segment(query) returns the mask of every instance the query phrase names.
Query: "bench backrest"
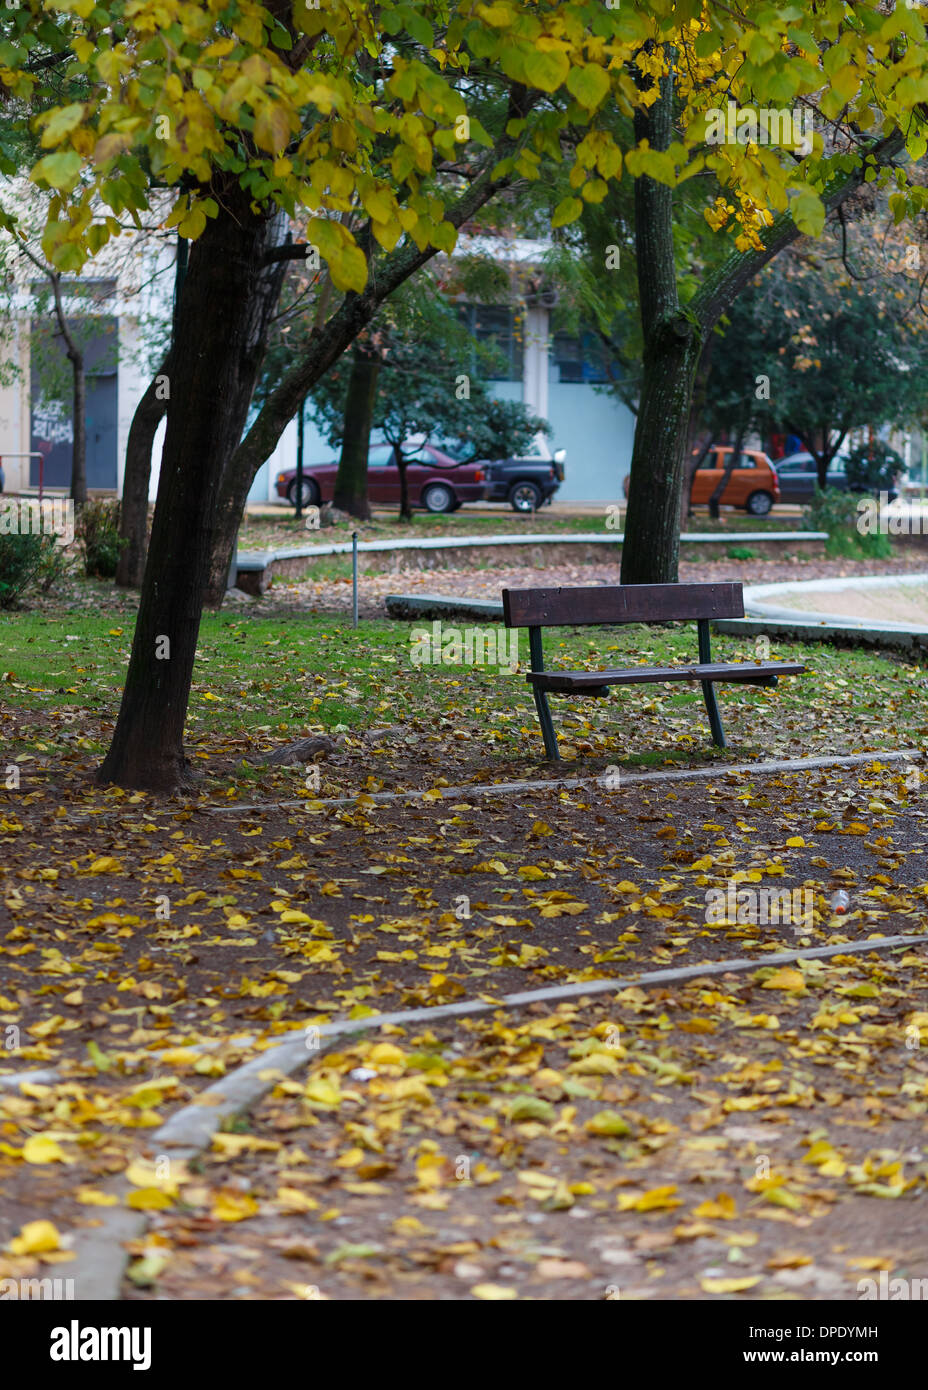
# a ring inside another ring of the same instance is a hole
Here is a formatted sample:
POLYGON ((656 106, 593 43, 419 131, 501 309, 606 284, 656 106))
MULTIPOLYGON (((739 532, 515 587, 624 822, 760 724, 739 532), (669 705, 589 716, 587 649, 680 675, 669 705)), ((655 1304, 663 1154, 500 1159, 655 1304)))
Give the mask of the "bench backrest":
POLYGON ((659 584, 502 590, 505 625, 509 628, 639 623, 738 617, 744 617, 742 585, 738 582, 659 584))

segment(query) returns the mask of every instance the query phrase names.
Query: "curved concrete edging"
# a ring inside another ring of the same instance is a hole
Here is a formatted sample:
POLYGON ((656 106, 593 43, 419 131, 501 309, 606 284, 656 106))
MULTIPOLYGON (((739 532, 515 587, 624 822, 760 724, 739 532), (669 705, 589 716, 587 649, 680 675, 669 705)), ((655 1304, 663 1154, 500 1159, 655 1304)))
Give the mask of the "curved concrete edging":
MULTIPOLYGON (((363 1032, 393 1024, 412 1023, 587 996, 633 987, 762 968, 804 960, 865 953, 928 943, 928 935, 903 934, 860 942, 851 942, 780 952, 757 958, 741 958, 647 972, 636 977, 615 977, 510 994, 495 1000, 484 999, 338 1021, 317 1026, 317 1037, 334 1041, 347 1034, 363 1032)), ((305 1026, 198 1095, 198 1101, 179 1110, 147 1139, 146 1148, 153 1151, 170 1150, 168 1157, 180 1161, 190 1160, 206 1149, 223 1121, 256 1104, 281 1078, 290 1075, 309 1060, 305 1026)), ((127 1260, 126 1243, 139 1237, 145 1229, 146 1215, 121 1205, 100 1209, 99 1225, 79 1231, 72 1245, 77 1259, 69 1268, 81 1300, 110 1301, 117 1300, 127 1260)), ((101 1189, 123 1201, 132 1187, 122 1175, 103 1184, 101 1189)))
MULTIPOLYGON (((411 550, 434 550, 481 547, 501 547, 540 544, 621 544, 624 540, 624 531, 601 532, 505 534, 501 535, 428 537, 358 542, 358 553, 377 553, 411 550)), ((703 543, 726 544, 795 541, 826 541, 829 533, 797 530, 780 532, 727 532, 681 533, 680 544, 703 543)), ((328 544, 265 552, 243 552, 237 556, 238 568, 263 567, 275 560, 306 559, 335 555, 350 555, 353 549, 352 542, 335 542, 328 544)))
POLYGON ((750 617, 765 617, 777 620, 798 623, 826 625, 836 630, 866 630, 923 634, 928 633, 928 626, 887 620, 860 619, 825 611, 818 612, 767 602, 769 598, 791 593, 819 593, 838 592, 852 587, 868 589, 892 588, 907 583, 928 584, 928 573, 904 573, 890 575, 850 576, 811 580, 785 581, 764 585, 746 587, 743 591, 745 614, 750 617))

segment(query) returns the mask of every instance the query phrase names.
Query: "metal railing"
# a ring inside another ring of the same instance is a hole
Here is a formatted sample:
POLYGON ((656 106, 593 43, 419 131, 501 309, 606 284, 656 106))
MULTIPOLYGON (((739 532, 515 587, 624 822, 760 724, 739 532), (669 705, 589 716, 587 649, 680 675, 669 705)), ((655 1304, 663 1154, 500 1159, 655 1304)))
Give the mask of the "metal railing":
POLYGON ((44 482, 44 468, 45 454, 39 451, 32 451, 28 452, 7 452, 0 455, 0 470, 2 470, 4 458, 39 458, 39 480, 38 484, 39 500, 42 501, 44 482))

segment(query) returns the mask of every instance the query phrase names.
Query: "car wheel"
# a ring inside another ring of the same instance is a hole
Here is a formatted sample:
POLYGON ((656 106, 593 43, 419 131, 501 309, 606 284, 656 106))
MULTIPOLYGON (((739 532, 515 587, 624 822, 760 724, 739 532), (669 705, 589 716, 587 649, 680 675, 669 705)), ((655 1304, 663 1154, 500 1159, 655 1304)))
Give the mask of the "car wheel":
POLYGON ((750 514, 756 516, 764 516, 769 513, 773 504, 773 499, 769 493, 762 491, 758 491, 751 494, 747 500, 745 510, 750 514))
POLYGON ((528 480, 514 483, 509 492, 509 501, 512 508, 515 512, 526 513, 536 511, 543 501, 543 494, 541 490, 535 483, 528 480))
POLYGON ((422 495, 422 503, 427 510, 432 513, 448 513, 455 509, 456 498, 451 488, 445 484, 433 483, 426 488, 422 495))
MULTIPOLYGON (((319 504, 320 496, 318 487, 314 480, 304 477, 303 484, 303 489, 302 507, 319 504)), ((295 477, 288 488, 287 494, 288 500, 293 507, 297 507, 297 485, 295 477)))

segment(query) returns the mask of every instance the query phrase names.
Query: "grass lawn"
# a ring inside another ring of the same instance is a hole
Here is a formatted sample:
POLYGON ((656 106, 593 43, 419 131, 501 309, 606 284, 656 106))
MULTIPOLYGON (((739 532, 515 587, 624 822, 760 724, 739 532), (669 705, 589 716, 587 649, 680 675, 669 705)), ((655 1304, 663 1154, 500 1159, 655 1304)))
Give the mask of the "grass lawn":
MULTIPOLYGON (((275 620, 230 612, 203 618, 187 733, 203 758, 217 742, 251 749, 275 746, 312 731, 356 736, 374 728, 394 730, 393 752, 403 747, 403 736, 419 741, 398 760, 397 772, 417 786, 428 763, 433 778, 467 764, 490 775, 540 762, 541 748, 531 696, 522 676, 528 664, 527 639, 520 633, 521 671, 462 665, 413 665, 410 624, 363 620, 356 632, 339 618, 292 615, 275 620)), ((731 747, 726 752, 711 747, 699 687, 688 684, 640 687, 603 700, 555 699, 552 705, 566 756, 591 755, 625 763, 864 751, 919 745, 928 731, 925 701, 927 678, 921 667, 887 655, 812 644, 775 646, 773 656, 806 662, 808 674, 784 680, 775 691, 722 685, 718 693, 731 747)), ((92 754, 102 753, 115 715, 132 637, 132 617, 77 611, 58 616, 26 611, 0 615, 0 706, 6 750, 52 754, 61 732, 70 728, 69 743, 92 754)), ((671 663, 694 658, 696 645, 693 626, 585 631, 554 629, 545 636, 548 664, 590 668, 641 663, 671 663)), ((755 659, 753 640, 717 634, 712 651, 718 660, 755 659)))

